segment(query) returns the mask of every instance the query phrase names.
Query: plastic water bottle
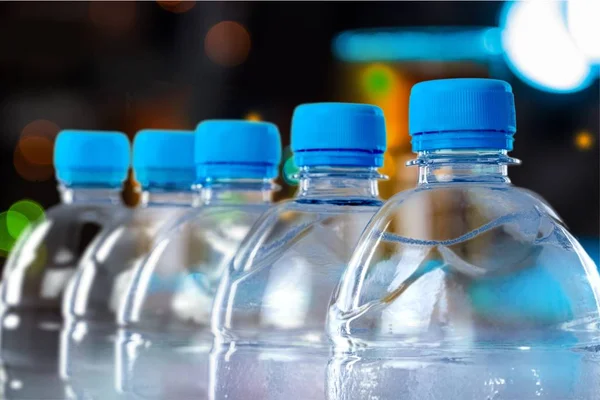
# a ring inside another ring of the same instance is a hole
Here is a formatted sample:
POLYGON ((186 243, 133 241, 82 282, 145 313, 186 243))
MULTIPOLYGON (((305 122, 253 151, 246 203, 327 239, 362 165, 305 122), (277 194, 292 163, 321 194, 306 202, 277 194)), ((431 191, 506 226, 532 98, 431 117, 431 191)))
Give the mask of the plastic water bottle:
POLYGON ((133 166, 135 175, 142 188, 141 206, 131 213, 130 217, 115 224, 96 239, 83 256, 76 273, 70 283, 63 303, 64 325, 61 337, 60 372, 75 398, 115 398, 114 349, 116 330, 116 316, 136 263, 140 262, 153 246, 160 227, 169 221, 180 216, 192 206, 192 185, 194 181, 193 145, 194 137, 193 132, 179 131, 145 130, 137 133, 133 146, 133 166))
POLYGON ((61 322, 61 302, 66 284, 74 273, 79 260, 89 243, 113 221, 124 218, 128 211, 122 204, 120 194, 122 183, 126 179, 130 161, 130 147, 128 139, 124 134, 116 132, 100 132, 68 130, 60 133, 56 140, 54 151, 54 162, 62 203, 46 211, 45 219, 26 230, 19 239, 6 261, 1 290, 1 357, 5 369, 4 394, 7 398, 63 398, 64 390, 58 375, 58 352, 61 322))
POLYGON ((600 278, 593 262, 557 215, 538 195, 510 184, 506 167, 519 162, 506 154, 512 149, 516 126, 512 88, 503 81, 480 79, 452 79, 424 82, 413 87, 410 99, 410 132, 417 159, 408 164, 420 168, 417 188, 394 195, 373 218, 362 236, 330 308, 328 328, 335 350, 328 369, 328 396, 330 400, 367 399, 555 399, 595 399, 600 392, 599 323, 600 278))
POLYGON ((275 125, 263 122, 215 120, 202 122, 197 128, 195 147, 196 177, 201 188, 197 200, 198 206, 171 226, 164 229, 157 244, 141 265, 136 268, 133 281, 120 314, 121 329, 118 350, 118 371, 121 391, 142 398, 202 399, 207 397, 209 353, 213 339, 210 329, 210 314, 215 291, 223 272, 255 220, 270 206, 281 157, 281 141, 279 132, 275 125), (174 259, 172 254, 183 254, 182 259, 174 259))
POLYGON ((382 111, 378 107, 360 104, 324 103, 300 105, 294 112, 291 137, 295 163, 299 168, 299 189, 294 199, 279 203, 261 217, 238 252, 219 288, 214 307, 212 327, 216 337, 211 359, 211 398, 216 399, 324 399, 324 378, 329 352, 325 324, 330 297, 349 259, 361 231, 382 203, 378 196, 377 181, 381 177, 376 168, 381 166, 386 145, 385 124, 382 111))

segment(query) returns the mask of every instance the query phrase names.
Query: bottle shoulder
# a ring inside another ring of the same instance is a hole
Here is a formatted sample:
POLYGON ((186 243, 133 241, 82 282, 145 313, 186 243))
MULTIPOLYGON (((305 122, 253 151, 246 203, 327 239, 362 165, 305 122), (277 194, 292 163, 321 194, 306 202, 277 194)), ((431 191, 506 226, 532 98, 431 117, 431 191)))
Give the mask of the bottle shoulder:
POLYGON ((342 235, 343 230, 360 230, 364 225, 379 208, 384 203, 378 199, 363 199, 349 200, 337 199, 325 202, 313 199, 290 199, 278 203, 262 215, 248 235, 247 246, 252 247, 260 247, 260 252, 264 253, 276 248, 286 242, 300 240, 311 232, 318 235, 322 230, 335 232, 334 237, 342 235))
POLYGON ((535 210, 550 217, 559 222, 562 221, 554 209, 539 195, 533 191, 508 184, 488 185, 472 183, 474 184, 446 184, 424 185, 398 193, 388 200, 377 215, 375 219, 384 219, 397 212, 402 212, 406 209, 416 213, 428 213, 430 217, 435 218, 450 215, 454 212, 461 214, 468 212, 479 212, 490 217, 506 214, 535 210), (439 214, 434 212, 439 209, 443 209, 447 212, 439 214))
POLYGON ((235 256, 231 268, 233 274, 237 270, 258 268, 267 262, 271 264, 284 260, 294 254, 305 253, 307 259, 313 256, 343 264, 352 250, 358 236, 366 224, 384 202, 379 199, 362 199, 354 201, 336 200, 332 202, 312 199, 295 199, 279 201, 263 213, 250 230, 235 256))
POLYGON ((262 215, 242 243, 221 282, 214 303, 212 329, 218 339, 226 341, 232 338, 248 343, 291 343, 316 346, 325 344, 324 331, 327 304, 348 262, 359 236, 367 223, 380 206, 380 201, 347 202, 343 201, 326 202, 291 199, 279 203, 262 215))
POLYGON ((157 328, 167 319, 172 328, 185 329, 192 327, 206 326, 215 292, 222 275, 250 228, 263 212, 268 208, 269 204, 236 205, 225 204, 204 206, 191 209, 163 226, 157 235, 154 245, 133 270, 131 282, 118 316, 124 325, 137 324, 157 328), (162 301, 166 298, 172 299, 167 304, 162 301))
POLYGON ((597 320, 599 315, 600 279, 596 266, 548 204, 538 195, 528 190, 509 185, 487 186, 476 184, 425 185, 396 195, 373 218, 360 239, 330 310, 329 329, 332 337, 370 340, 367 335, 387 345, 401 337, 427 341, 427 331, 436 330, 435 340, 452 339, 456 332, 468 333, 474 341, 491 337, 506 342, 512 341, 514 332, 521 332, 523 340, 533 339, 538 329, 561 330, 562 324, 584 325, 597 320))
POLYGON ((132 211, 123 206, 59 204, 48 209, 45 214, 43 219, 29 226, 19 237, 7 261, 7 266, 16 265, 22 265, 22 259, 31 259, 31 254, 44 253, 44 263, 49 265, 66 263, 72 265, 92 241, 102 232, 106 230, 116 222, 124 220, 132 211))
POLYGON ((82 266, 94 266, 99 267, 106 265, 113 267, 118 264, 124 269, 131 266, 137 260, 152 249, 163 227, 171 223, 187 213, 190 208, 174 206, 172 207, 143 207, 130 210, 120 218, 113 219, 100 233, 86 250, 81 262, 82 266))

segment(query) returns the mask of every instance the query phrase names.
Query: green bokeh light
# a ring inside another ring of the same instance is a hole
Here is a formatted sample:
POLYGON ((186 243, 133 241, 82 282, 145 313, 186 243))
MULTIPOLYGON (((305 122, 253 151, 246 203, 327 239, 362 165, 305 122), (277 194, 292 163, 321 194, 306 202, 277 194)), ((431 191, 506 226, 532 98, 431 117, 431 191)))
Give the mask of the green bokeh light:
POLYGON ((283 177, 286 183, 290 185, 297 185, 298 183, 297 175, 300 169, 295 165, 293 156, 291 154, 286 160, 283 167, 283 177))
POLYGON ((17 239, 20 235, 30 224, 42 221, 45 217, 44 209, 40 204, 31 200, 26 199, 15 202, 9 209, 6 216, 6 227, 7 231, 13 239, 17 239))
POLYGON ((6 256, 13 246, 15 242, 15 240, 9 232, 8 229, 7 218, 8 220, 8 212, 2 212, 0 215, 0 255, 6 256))
POLYGON ((392 85, 393 77, 391 72, 385 68, 372 68, 366 73, 365 80, 365 85, 368 92, 372 95, 381 96, 387 94, 390 90, 392 85))

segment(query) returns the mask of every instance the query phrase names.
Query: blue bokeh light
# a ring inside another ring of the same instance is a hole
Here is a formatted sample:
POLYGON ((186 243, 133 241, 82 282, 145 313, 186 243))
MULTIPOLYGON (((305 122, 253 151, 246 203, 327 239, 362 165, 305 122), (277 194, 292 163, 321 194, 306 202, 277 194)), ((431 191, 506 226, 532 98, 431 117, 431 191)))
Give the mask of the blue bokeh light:
POLYGON ((350 62, 407 61, 489 61, 491 57, 500 55, 502 51, 499 29, 490 27, 472 28, 446 27, 434 27, 430 28, 360 30, 342 32, 333 39, 333 53, 339 60, 350 62))

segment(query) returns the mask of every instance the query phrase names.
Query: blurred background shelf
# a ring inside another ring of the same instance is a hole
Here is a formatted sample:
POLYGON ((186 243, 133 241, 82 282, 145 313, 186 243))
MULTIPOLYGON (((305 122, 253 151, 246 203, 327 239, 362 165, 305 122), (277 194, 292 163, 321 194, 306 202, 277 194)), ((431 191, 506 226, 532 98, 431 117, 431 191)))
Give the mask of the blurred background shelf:
MULTIPOLYGON (((387 119, 389 150, 383 172, 391 177, 381 188, 385 198, 415 182, 416 170, 403 167, 410 157, 407 129, 407 101, 411 85, 422 80, 446 77, 481 76, 509 80, 516 95, 518 122, 517 147, 512 155, 525 163, 509 172, 515 184, 534 190, 555 207, 573 233, 582 239, 591 256, 598 260, 600 159, 598 149, 600 90, 598 75, 600 25, 592 18, 598 15, 600 2, 571 0, 563 2, 310 2, 300 3, 278 2, 223 3, 166 1, 144 2, 18 2, 0 4, 0 78, 2 86, 0 116, 0 173, 4 186, 0 199, 0 252, 6 255, 20 232, 58 200, 52 166, 52 145, 57 132, 64 128, 122 130, 131 137, 142 128, 192 129, 203 118, 241 118, 272 121, 280 127, 285 147, 289 145, 290 116, 297 103, 334 100, 368 102, 384 107, 387 119)), ((278 198, 290 197, 294 190, 291 180, 281 179, 284 188, 278 198)), ((129 181, 128 201, 133 202, 134 180, 129 181)), ((284 173, 293 171, 293 164, 287 161, 284 173)))

